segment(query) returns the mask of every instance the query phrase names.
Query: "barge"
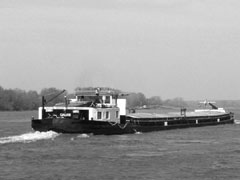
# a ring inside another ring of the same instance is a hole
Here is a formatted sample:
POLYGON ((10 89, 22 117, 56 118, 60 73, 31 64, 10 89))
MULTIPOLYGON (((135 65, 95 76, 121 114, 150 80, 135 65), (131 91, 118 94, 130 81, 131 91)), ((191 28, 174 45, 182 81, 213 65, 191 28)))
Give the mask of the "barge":
POLYGON ((211 108, 199 109, 189 112, 183 107, 179 112, 166 114, 146 113, 126 113, 126 103, 125 94, 119 91, 96 88, 91 90, 80 90, 76 92, 76 98, 68 100, 66 97, 65 102, 56 104, 53 106, 46 106, 46 101, 44 97, 42 99, 42 105, 39 110, 37 119, 32 118, 31 125, 35 131, 50 131, 50 130, 61 133, 84 133, 98 135, 102 134, 104 135, 123 134, 141 132, 146 132, 172 129, 183 128, 196 127, 226 124, 234 123, 234 114, 230 112, 226 112, 223 108, 219 108, 211 102, 204 102, 204 104, 210 106, 211 108))

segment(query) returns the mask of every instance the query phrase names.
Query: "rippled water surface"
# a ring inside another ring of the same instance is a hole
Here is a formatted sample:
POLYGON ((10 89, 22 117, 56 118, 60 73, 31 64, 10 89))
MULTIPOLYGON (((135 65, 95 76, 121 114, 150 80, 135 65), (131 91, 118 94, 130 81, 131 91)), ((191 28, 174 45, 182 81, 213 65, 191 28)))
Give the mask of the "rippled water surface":
POLYGON ((100 136, 95 136, 84 134, 59 134, 51 131, 42 133, 32 131, 30 125, 31 116, 36 116, 36 112, 0 112, 0 179, 6 180, 21 179, 60 179, 82 179, 86 180, 97 179, 109 180, 128 179, 162 179, 166 180, 179 179, 204 179, 208 180, 212 179, 216 180, 227 179, 240 179, 240 125, 226 125, 207 127, 193 128, 163 131, 148 133, 140 133, 128 135, 100 136))

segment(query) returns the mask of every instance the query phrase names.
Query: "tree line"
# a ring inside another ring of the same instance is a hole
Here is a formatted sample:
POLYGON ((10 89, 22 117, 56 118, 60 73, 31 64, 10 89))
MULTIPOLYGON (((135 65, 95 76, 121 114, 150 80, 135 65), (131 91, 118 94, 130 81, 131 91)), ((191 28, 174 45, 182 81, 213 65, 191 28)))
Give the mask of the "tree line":
MULTIPOLYGON (((39 106, 41 106, 42 95, 43 96, 47 97, 45 98, 50 98, 57 94, 63 91, 55 88, 46 88, 42 89, 39 94, 37 91, 31 91, 33 90, 27 91, 19 89, 5 89, 0 86, 0 110, 3 111, 14 111, 33 110, 37 110, 39 106)), ((58 102, 64 101, 63 100, 65 95, 61 95, 52 101, 49 105, 52 105, 58 102)))
MULTIPOLYGON (((3 111, 14 111, 33 110, 37 110, 40 105, 41 107, 42 100, 42 96, 44 96, 46 100, 47 101, 51 99, 58 94, 59 94, 63 91, 61 90, 53 87, 49 88, 45 88, 43 89, 39 92, 30 90, 31 91, 27 91, 19 89, 5 89, 0 86, 0 110, 3 111)), ((147 107, 149 108, 153 108, 161 106, 171 106, 180 107, 185 106, 187 105, 185 101, 181 98, 177 98, 165 100, 162 100, 160 96, 155 96, 148 98, 142 93, 131 93, 126 97, 127 101, 127 107, 130 108, 143 108, 147 107)), ((70 94, 66 91, 47 104, 50 105, 50 106, 60 102, 64 102, 64 96, 67 96, 69 98, 74 98, 74 94, 70 94)))
POLYGON ((149 98, 147 98, 144 94, 139 92, 140 93, 132 93, 126 98, 127 100, 127 104, 128 108, 157 108, 161 106, 181 107, 186 107, 187 105, 187 103, 183 100, 184 99, 179 97, 172 99, 162 100, 160 96, 153 96, 149 98))

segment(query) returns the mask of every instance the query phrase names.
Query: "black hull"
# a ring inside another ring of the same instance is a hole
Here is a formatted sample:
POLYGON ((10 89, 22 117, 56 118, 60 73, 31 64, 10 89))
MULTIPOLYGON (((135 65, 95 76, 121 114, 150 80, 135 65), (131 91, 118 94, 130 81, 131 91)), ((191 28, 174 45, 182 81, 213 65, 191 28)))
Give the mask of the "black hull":
POLYGON ((121 123, 107 122, 98 121, 78 120, 66 118, 57 118, 45 119, 41 120, 35 119, 32 120, 32 128, 37 131, 47 131, 51 130, 56 132, 65 133, 91 133, 96 135, 105 134, 103 135, 126 134, 140 132, 147 132, 164 130, 184 128, 194 127, 209 126, 225 124, 230 124, 234 123, 233 113, 230 113, 219 116, 193 117, 180 117, 178 120, 174 119, 165 118, 153 119, 143 118, 145 119, 128 119, 126 116, 121 123))

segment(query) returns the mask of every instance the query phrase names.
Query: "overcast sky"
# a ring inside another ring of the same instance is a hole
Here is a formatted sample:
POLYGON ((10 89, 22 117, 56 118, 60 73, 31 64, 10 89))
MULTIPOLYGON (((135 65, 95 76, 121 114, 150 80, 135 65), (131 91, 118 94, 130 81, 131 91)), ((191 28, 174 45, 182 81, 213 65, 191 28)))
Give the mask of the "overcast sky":
POLYGON ((40 90, 47 87, 54 87, 74 92, 75 87, 96 86, 106 86, 132 92, 143 92, 147 97, 158 95, 164 99, 178 97, 182 97, 187 100, 192 99, 240 99, 240 0, 120 0, 25 0, 0 0, 0 85, 4 88, 18 88, 26 90, 40 90))

